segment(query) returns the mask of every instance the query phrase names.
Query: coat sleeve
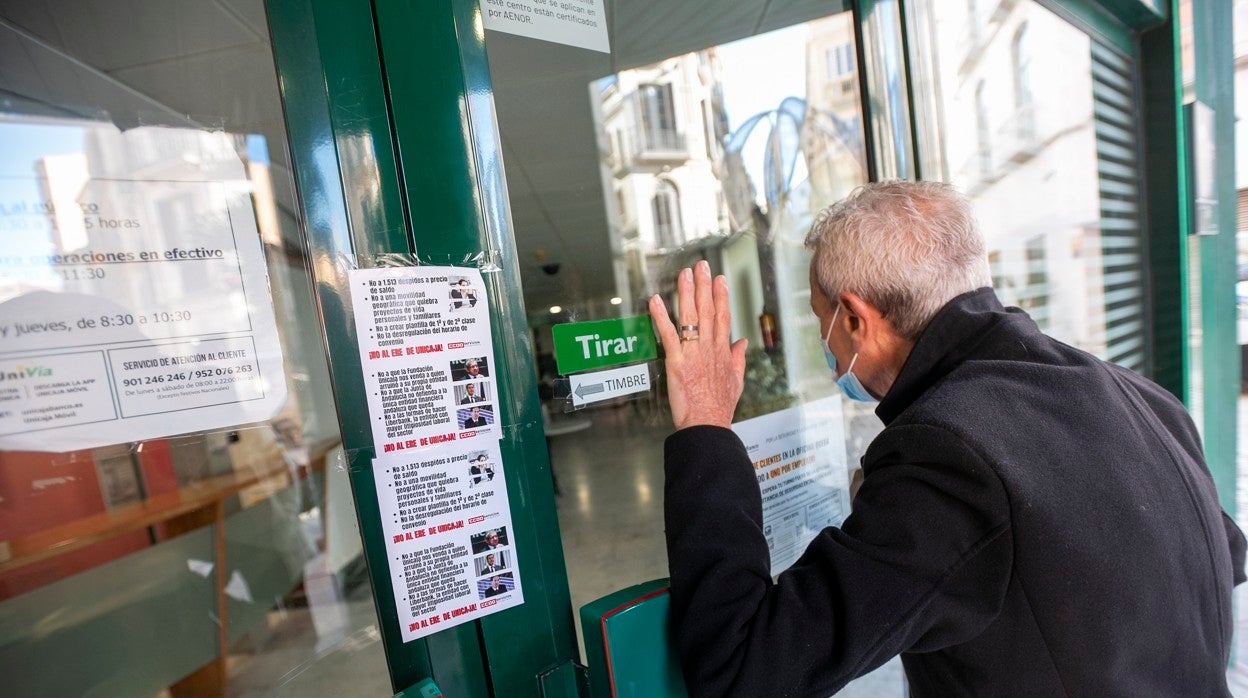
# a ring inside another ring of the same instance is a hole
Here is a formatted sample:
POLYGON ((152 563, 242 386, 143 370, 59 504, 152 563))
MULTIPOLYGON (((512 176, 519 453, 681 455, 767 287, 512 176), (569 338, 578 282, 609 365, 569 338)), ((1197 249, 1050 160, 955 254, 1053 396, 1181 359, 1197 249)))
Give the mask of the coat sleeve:
POLYGON ((1233 584, 1236 586, 1248 580, 1248 575, 1245 574, 1246 548, 1245 536, 1241 530, 1229 516, 1223 510, 1222 518, 1228 541, 1232 564, 1233 584))
POLYGON ((703 426, 681 430, 667 439, 665 517, 674 627, 686 681, 693 696, 784 696, 827 695, 903 651, 930 651, 973 638, 998 615, 1008 584, 1012 561, 1008 498, 996 474, 953 435, 931 426, 892 426, 870 447, 865 480, 854 501, 854 512, 841 527, 820 532, 799 560, 773 583, 762 525, 762 506, 754 469, 740 440, 729 429, 703 426))

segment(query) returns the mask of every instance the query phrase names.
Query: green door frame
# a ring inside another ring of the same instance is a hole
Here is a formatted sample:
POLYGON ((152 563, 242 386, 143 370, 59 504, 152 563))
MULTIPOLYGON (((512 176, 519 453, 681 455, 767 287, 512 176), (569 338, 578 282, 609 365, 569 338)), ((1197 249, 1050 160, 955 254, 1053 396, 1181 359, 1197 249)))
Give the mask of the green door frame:
POLYGON ((492 107, 492 98, 476 3, 447 0, 353 2, 349 0, 269 0, 269 15, 305 223, 311 272, 316 285, 344 445, 392 684, 397 693, 430 677, 450 696, 572 696, 580 694, 574 625, 524 312, 492 107), (524 574, 525 604, 409 643, 401 642, 371 465, 374 454, 346 277, 350 268, 372 266, 378 254, 412 254, 420 263, 470 265, 483 270, 489 295, 501 423, 508 426, 501 447, 515 528, 513 543, 524 574))
MULTIPOLYGON (((578 667, 573 618, 539 406, 533 364, 482 29, 476 0, 267 0, 307 237, 310 271, 317 286, 334 391, 391 680, 397 693, 432 677, 449 696, 584 696, 584 674, 578 667), (346 280, 347 271, 387 253, 403 253, 429 264, 474 265, 485 273, 495 340, 502 423, 508 426, 501 444, 527 599, 521 606, 405 644, 399 634, 371 468, 373 452, 346 280)), ((1185 162, 1174 24, 1170 8, 1145 0, 1054 0, 1046 4, 1140 56, 1144 119, 1146 224, 1151 245, 1153 377, 1178 395, 1187 395, 1187 343, 1185 180, 1175 163, 1185 162)), ((879 175, 912 176, 917 165, 908 108, 891 106, 892 118, 878 123, 866 113, 879 175), (888 139, 901 147, 881 152, 888 139)), ((1234 398, 1225 410, 1226 395, 1206 390, 1206 422, 1210 461, 1229 512, 1234 504, 1234 398)), ((1206 313, 1205 376, 1238 376, 1238 360, 1213 345, 1210 323, 1234 329, 1233 300, 1230 319, 1212 296, 1206 313)), ((1227 260, 1234 275, 1234 233, 1201 241, 1202 284, 1216 289, 1225 283, 1227 260)), ((1229 153, 1230 91, 1217 91, 1213 54, 1205 57, 1197 88, 1219 111, 1219 149, 1229 153)), ((856 10, 861 35, 892 16, 904 18, 904 0, 861 0, 856 10)), ((1229 16, 1200 30, 1219 41, 1230 26, 1229 16)), ((1215 16, 1217 0, 1195 0, 1199 17, 1215 16)), ((1222 206, 1223 222, 1233 231, 1233 206, 1222 206)), ((869 78, 886 74, 885 66, 864 66, 869 78)), ((906 62, 904 49, 890 58, 906 62)))

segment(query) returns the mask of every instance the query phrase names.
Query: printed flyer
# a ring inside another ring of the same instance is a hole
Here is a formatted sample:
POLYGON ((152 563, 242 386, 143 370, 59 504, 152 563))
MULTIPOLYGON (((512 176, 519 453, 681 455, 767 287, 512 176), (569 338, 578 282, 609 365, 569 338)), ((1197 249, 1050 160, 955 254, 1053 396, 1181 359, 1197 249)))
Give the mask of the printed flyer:
POLYGON ((771 553, 771 573, 775 576, 795 562, 818 532, 827 527, 840 525, 849 513, 849 476, 845 451, 841 399, 838 395, 799 405, 734 424, 733 429, 742 440, 754 466, 762 496, 764 533, 771 553))
POLYGON ((396 608, 405 642, 523 603, 518 563, 513 547, 514 533, 499 446, 501 439, 488 306, 480 272, 474 268, 420 266, 350 271, 353 307, 377 458, 373 462, 376 491, 382 516, 396 608))
POLYGON ((373 461, 380 507, 386 535, 387 554, 404 642, 523 603, 521 583, 512 543, 514 535, 501 458, 497 442, 472 446, 440 446, 391 454, 373 461))
MULTIPOLYGON (((268 273, 247 171, 230 134, 164 127, 141 127, 122 132, 105 123, 0 121, 0 140, 10 145, 0 155, 0 450, 66 451, 263 421, 278 411, 287 398, 283 361, 268 284, 268 273)), ((248 144, 248 159, 268 158, 261 141, 248 144)))
POLYGON ((488 310, 479 270, 453 267, 418 266, 414 267, 351 270, 350 283, 374 442, 378 453, 383 454, 442 443, 500 439, 495 385, 491 370, 494 364, 488 310))

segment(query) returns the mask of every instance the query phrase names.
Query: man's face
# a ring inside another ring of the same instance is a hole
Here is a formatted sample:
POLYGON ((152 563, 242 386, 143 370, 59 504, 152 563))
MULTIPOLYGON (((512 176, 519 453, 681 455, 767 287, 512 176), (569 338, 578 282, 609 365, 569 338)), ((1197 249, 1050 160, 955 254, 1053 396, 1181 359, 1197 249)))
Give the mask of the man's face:
POLYGON ((493 554, 487 554, 486 559, 487 565, 494 565, 495 561, 495 558, 493 554))
POLYGON ((479 418, 480 408, 473 407, 471 411, 471 417, 474 421, 479 418))
POLYGON ((500 578, 496 576, 491 578, 491 589, 498 589, 500 582, 500 578))
POLYGON ((471 383, 468 383, 465 388, 467 396, 471 397, 475 395, 475 385, 471 383))
POLYGON ((468 374, 474 376, 479 375, 480 371, 477 362, 473 361, 469 361, 466 365, 466 370, 468 374))
POLYGON ((811 294, 810 307, 819 320, 820 340, 827 338, 827 346, 837 358, 838 370, 848 362, 841 357, 852 353, 848 344, 848 338, 843 330, 832 326, 834 319, 839 324, 842 318, 837 311, 837 303, 825 295, 815 275, 813 264, 809 274, 809 281, 811 294))
POLYGON ((497 533, 490 533, 487 537, 487 543, 492 546, 499 544, 499 537, 497 533))

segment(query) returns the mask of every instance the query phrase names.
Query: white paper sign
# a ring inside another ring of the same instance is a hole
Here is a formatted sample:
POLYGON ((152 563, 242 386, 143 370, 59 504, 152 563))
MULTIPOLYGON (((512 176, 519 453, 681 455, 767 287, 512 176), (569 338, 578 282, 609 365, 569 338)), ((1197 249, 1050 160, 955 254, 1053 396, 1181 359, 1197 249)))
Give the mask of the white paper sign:
POLYGON ((376 492, 383 522, 395 604, 405 642, 523 603, 510 509, 498 441, 501 437, 493 372, 494 362, 487 300, 479 270, 453 267, 421 266, 356 270, 349 273, 361 360, 376 451, 382 454, 373 461, 376 492))
POLYGON ((742 440, 753 463, 762 495, 764 532, 771 554, 772 575, 777 574, 794 563, 817 533, 827 527, 840 525, 849 513, 848 474, 840 396, 833 396, 737 423, 732 428, 742 440))
POLYGON ((492 374, 494 361, 487 303, 480 273, 477 269, 421 266, 352 270, 349 275, 354 314, 370 414, 374 445, 379 455, 451 442, 494 441, 500 438, 496 386, 492 374))
POLYGON ((230 134, 148 126, 121 132, 111 125, 87 122, 0 121, 0 246, 0 450, 67 451, 267 420, 287 399, 281 349, 269 293, 267 269, 252 199, 254 188, 230 134))
POLYGON ((387 555, 403 640, 409 641, 524 603, 503 467, 497 441, 475 445, 438 446, 388 455, 373 461, 378 497, 386 537, 387 555))
POLYGON ((486 29, 608 53, 610 49, 603 0, 481 0, 480 6, 483 22, 486 29))
POLYGON ((626 367, 573 375, 569 377, 571 398, 574 406, 580 406, 629 394, 646 391, 651 388, 649 369, 649 364, 640 364, 626 367))

